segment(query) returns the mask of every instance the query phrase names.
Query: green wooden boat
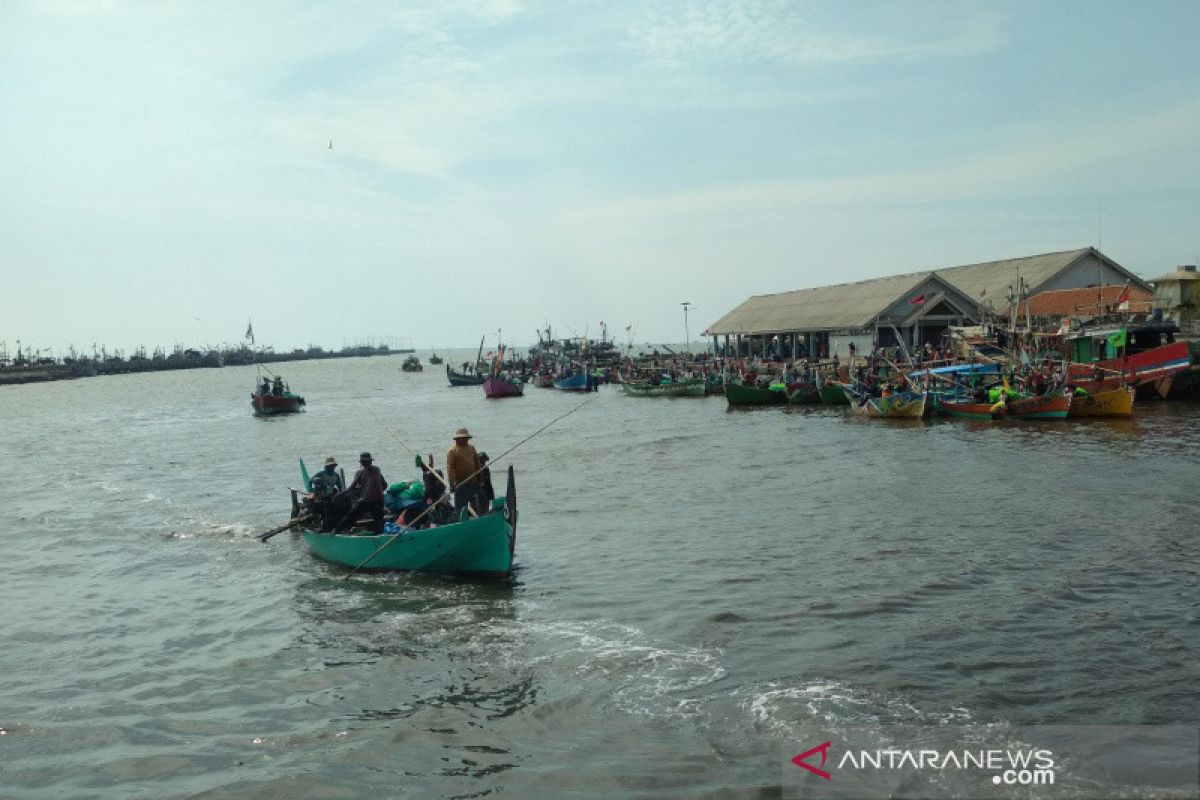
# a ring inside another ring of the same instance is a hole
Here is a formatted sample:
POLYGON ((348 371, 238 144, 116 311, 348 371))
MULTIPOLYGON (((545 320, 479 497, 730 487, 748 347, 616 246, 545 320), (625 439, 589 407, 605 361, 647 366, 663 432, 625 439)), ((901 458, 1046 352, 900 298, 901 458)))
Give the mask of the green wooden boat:
POLYGON ((727 384, 725 396, 729 406, 759 406, 781 404, 787 403, 787 393, 783 390, 764 389, 752 386, 746 386, 739 384, 727 384))
POLYGON ((641 397, 704 397, 706 393, 704 380, 699 379, 669 383, 627 382, 622 385, 623 391, 630 396, 641 397))
POLYGON ((821 402, 821 394, 819 389, 816 384, 801 381, 789 384, 787 388, 787 398, 789 404, 813 404, 821 402))
POLYGON ((848 405, 849 403, 841 384, 835 381, 827 380, 820 383, 820 399, 823 404, 830 405, 848 405))
POLYGON ((308 529, 302 529, 303 538, 314 556, 338 565, 366 570, 407 570, 458 573, 487 576, 504 576, 511 572, 516 539, 517 508, 513 469, 509 466, 506 496, 495 501, 492 510, 476 518, 441 526, 404 531, 398 534, 366 535, 324 533, 308 529))

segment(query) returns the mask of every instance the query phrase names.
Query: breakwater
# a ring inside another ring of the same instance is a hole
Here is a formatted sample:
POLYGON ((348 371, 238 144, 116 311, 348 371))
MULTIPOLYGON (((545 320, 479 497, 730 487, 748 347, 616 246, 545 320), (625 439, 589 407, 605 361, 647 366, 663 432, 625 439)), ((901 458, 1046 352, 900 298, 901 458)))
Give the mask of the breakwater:
POLYGON ((190 349, 177 351, 170 354, 155 353, 152 357, 138 354, 125 358, 115 356, 56 360, 44 359, 34 363, 27 362, 9 366, 0 366, 0 385, 33 383, 108 375, 185 369, 214 368, 306 360, 382 356, 411 353, 413 349, 391 349, 384 346, 353 346, 334 351, 317 347, 295 350, 285 353, 247 348, 202 351, 190 349))

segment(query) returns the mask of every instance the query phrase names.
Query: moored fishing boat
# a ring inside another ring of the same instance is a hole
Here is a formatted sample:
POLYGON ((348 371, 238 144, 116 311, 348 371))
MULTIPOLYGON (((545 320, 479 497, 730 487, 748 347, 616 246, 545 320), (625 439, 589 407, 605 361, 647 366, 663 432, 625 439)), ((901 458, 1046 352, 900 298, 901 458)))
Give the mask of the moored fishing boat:
POLYGON ((1077 394, 1072 397, 1067 416, 1072 419, 1100 417, 1115 418, 1128 418, 1132 416, 1136 390, 1129 386, 1083 394, 1077 394))
POLYGON ((435 353, 433 353, 428 360, 431 365, 439 365, 443 363, 443 359, 435 353))
POLYGON ((554 382, 554 387, 561 390, 568 391, 591 391, 596 385, 591 375, 586 372, 582 371, 559 379, 554 382))
POLYGON ((485 376, 477 373, 469 374, 452 370, 447 363, 446 368, 447 378, 451 387, 468 386, 477 386, 483 384, 485 376))
POLYGON ((641 397, 704 397, 706 393, 704 380, 699 379, 668 383, 636 382, 625 382, 621 384, 623 391, 630 396, 641 397))
POLYGON ((524 383, 518 379, 497 375, 490 375, 483 380, 483 388, 486 397, 491 398, 518 397, 523 395, 524 383))
POLYGON ((507 490, 505 496, 494 501, 492 509, 480 516, 441 526, 403 530, 397 534, 369 535, 324 533, 308 528, 301 529, 303 537, 313 556, 332 563, 363 570, 409 570, 501 576, 511 573, 516 537, 517 507, 513 468, 508 469, 507 490))
POLYGON ((1057 392, 1040 395, 1024 396, 1007 402, 1007 415, 1010 419, 1031 420, 1067 419, 1072 402, 1072 395, 1057 392))
POLYGON ((403 362, 400 369, 405 372, 419 372, 423 371, 423 366, 419 359, 414 355, 409 355, 403 362))
POLYGON ((802 381, 788 384, 786 388, 787 394, 787 399, 789 404, 810 404, 821 403, 821 394, 820 390, 816 384, 809 382, 802 381))
POLYGON ((849 402, 843 388, 842 384, 836 381, 830 380, 825 380, 820 383, 819 391, 821 403, 828 405, 845 405, 849 402))
POLYGON ((856 414, 872 418, 909 419, 920 419, 924 417, 929 392, 901 391, 878 397, 871 396, 859 389, 844 384, 843 391, 848 403, 856 414))
POLYGON ((777 389, 763 388, 733 383, 728 383, 726 387, 725 397, 729 406, 761 406, 787 403, 787 395, 784 389, 777 389))
POLYGON ((951 417, 984 421, 1002 419, 1006 413, 1006 405, 1003 401, 995 402, 979 402, 972 400, 959 399, 935 393, 931 395, 934 412, 951 417))

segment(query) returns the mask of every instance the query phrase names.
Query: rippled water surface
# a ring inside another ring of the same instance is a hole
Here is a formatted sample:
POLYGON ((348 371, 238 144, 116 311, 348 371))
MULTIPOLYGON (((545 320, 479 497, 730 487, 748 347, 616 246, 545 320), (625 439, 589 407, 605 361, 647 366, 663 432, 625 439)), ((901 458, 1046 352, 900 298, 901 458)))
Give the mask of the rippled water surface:
POLYGON ((724 400, 626 398, 611 386, 590 397, 530 388, 524 398, 487 402, 477 388, 450 389, 437 371, 406 375, 391 357, 285 364, 284 377, 310 400, 307 414, 255 419, 249 409, 252 367, 123 376, 0 388, 0 454, 10 469, 0 497, 4 581, 0 599, 0 795, 34 797, 727 796, 778 794, 782 745, 821 725, 1190 723, 1200 718, 1200 556, 1196 500, 1200 461, 1200 406, 1141 404, 1133 421, 1070 423, 869 423, 823 408, 728 411, 724 400), (455 427, 470 426, 477 446, 496 456, 572 408, 576 410, 514 452, 521 512, 514 580, 482 583, 435 576, 373 573, 343 580, 345 570, 316 561, 288 533, 261 544, 254 534, 286 521, 289 486, 299 485, 298 457, 315 466, 331 453, 348 469, 369 448, 390 481, 415 478, 409 447, 442 454, 455 427))

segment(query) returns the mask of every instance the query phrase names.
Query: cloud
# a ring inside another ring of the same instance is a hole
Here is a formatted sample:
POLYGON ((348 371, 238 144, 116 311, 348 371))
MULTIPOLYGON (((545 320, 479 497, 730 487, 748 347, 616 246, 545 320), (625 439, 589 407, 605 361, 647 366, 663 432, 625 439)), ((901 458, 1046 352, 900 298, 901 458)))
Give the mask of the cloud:
POLYGON ((784 0, 708 0, 664 8, 658 3, 630 31, 630 37, 647 57, 678 68, 715 63, 773 63, 788 66, 854 64, 976 55, 993 51, 1004 45, 1003 18, 993 10, 973 8, 965 15, 942 8, 904 6, 904 16, 915 19, 896 26, 887 9, 864 22, 864 31, 842 32, 804 17, 804 7, 784 0), (865 29, 873 25, 884 31, 872 34, 865 29), (903 28, 910 28, 906 38, 903 28))

